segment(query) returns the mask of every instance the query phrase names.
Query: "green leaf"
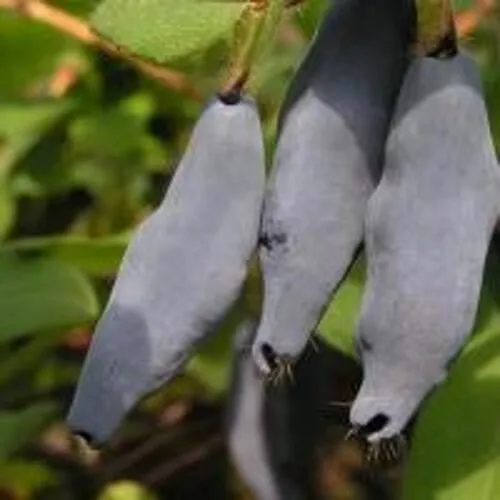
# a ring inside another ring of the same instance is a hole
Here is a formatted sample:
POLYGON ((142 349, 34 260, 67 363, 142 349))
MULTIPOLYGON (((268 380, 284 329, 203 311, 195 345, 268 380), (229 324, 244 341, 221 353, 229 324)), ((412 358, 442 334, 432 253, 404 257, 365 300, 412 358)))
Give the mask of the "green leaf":
POLYGON ((91 13, 97 6, 100 2, 100 0, 51 0, 51 4, 55 5, 69 12, 74 13, 80 16, 85 16, 91 13))
POLYGON ((11 344, 2 344, 0 352, 0 357, 2 357, 2 362, 0 365, 0 387, 15 379, 19 380, 24 375, 31 372, 37 368, 43 360, 50 359, 50 353, 60 341, 61 337, 61 332, 56 332, 53 334, 48 334, 41 336, 36 336, 31 339, 24 345, 13 349, 11 344))
POLYGON ((454 8, 458 11, 462 11, 467 10, 473 7, 474 5, 474 0, 453 0, 452 3, 454 8))
POLYGON ((11 193, 6 183, 0 181, 0 238, 5 237, 8 233, 11 228, 14 221, 15 211, 15 206, 13 198, 11 193))
POLYGON ((330 304, 319 325, 318 330, 321 337, 330 345, 338 349, 348 355, 354 356, 354 334, 359 313, 363 292, 365 277, 365 259, 361 255, 355 262, 349 272, 330 304))
POLYGON ((21 411, 4 411, 0 412, 0 460, 7 458, 35 437, 53 418, 55 414, 55 408, 52 404, 46 403, 35 405, 21 411))
POLYGON ((328 0, 307 0, 301 8, 296 10, 296 19, 297 23, 308 38, 311 38, 316 30, 319 22, 329 4, 328 0))
POLYGON ((98 500, 155 500, 155 496, 138 483, 126 480, 122 480, 111 484, 106 487, 103 492, 99 495, 98 500))
POLYGON ((424 406, 417 423, 404 485, 404 500, 493 500, 500 497, 500 356, 500 290, 498 278, 500 274, 500 259, 491 251, 486 269, 481 301, 473 337, 452 367, 448 379, 432 395, 424 406))
POLYGON ((81 44, 77 41, 39 22, 30 20, 16 12, 9 12, 4 9, 0 9, 0 59, 2 67, 2 77, 0 81, 0 96, 5 97, 22 97, 29 93, 33 94, 36 88, 42 88, 59 64, 69 51, 80 50, 81 44))
POLYGON ((5 342, 18 337, 35 333, 40 331, 66 328, 86 323, 95 319, 98 311, 98 304, 92 288, 86 278, 73 268, 61 263, 47 259, 22 259, 4 254, 0 258, 0 342, 5 342))
POLYGON ((122 158, 128 155, 132 155, 138 148, 143 138, 154 108, 152 100, 146 94, 139 94, 126 100, 109 110, 95 110, 81 115, 72 122, 70 129, 70 137, 76 148, 81 151, 97 153, 104 158, 122 158))
POLYGON ((234 25, 242 10, 242 3, 218 1, 172 0, 104 0, 94 12, 92 19, 95 29, 119 45, 124 46, 132 52, 157 61, 161 63, 179 60, 208 49, 216 43, 227 40, 231 37, 234 25))
POLYGON ((6 174, 11 170, 15 163, 33 147, 44 133, 68 112, 72 109, 73 103, 64 101, 40 103, 0 103, 0 183, 4 179, 6 174))
MULTIPOLYGON (((12 497, 21 499, 26 498, 33 498, 35 494, 48 487, 57 483, 56 473, 47 466, 37 462, 22 460, 9 460, 0 462, 0 483, 2 486, 2 491, 12 493, 12 497)), ((7 498, 11 498, 8 494, 7 498)))
POLYGON ((218 329, 216 333, 200 346, 196 353, 190 360, 186 368, 187 373, 198 380, 213 396, 217 396, 223 393, 229 385, 231 366, 233 340, 235 332, 245 315, 242 303, 237 303, 228 314, 218 329))
POLYGON ((130 235, 122 234, 93 239, 86 237, 73 236, 39 237, 17 240, 5 243, 0 255, 13 252, 29 255, 35 253, 40 253, 76 267, 88 274, 98 276, 109 276, 116 273, 126 248, 130 235))

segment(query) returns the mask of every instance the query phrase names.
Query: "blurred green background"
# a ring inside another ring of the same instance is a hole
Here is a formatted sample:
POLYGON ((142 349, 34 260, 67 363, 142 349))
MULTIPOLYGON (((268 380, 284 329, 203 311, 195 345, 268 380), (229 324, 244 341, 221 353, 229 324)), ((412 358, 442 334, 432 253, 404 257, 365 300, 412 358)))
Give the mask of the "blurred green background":
MULTIPOLYGON (((90 46, 13 8, 16 2, 0 0, 0 498, 104 499, 139 500, 150 498, 140 484, 162 499, 250 498, 231 467, 222 439, 224 399, 230 366, 229 334, 219 336, 187 366, 186 373, 138 408, 99 459, 81 455, 72 445, 62 420, 68 407, 93 326, 106 299, 131 229, 159 203, 203 104, 215 90, 224 72, 225 52, 210 42, 175 61, 175 73, 162 82, 146 76, 144 67, 90 46), (134 482, 115 484, 126 479, 134 482)), ((300 8, 285 14, 276 39, 260 58, 251 82, 261 109, 268 144, 272 146, 276 114, 286 86, 326 5, 324 1, 310 0, 300 8)), ((498 145, 500 140, 500 16, 491 12, 463 41, 481 64, 492 125, 498 145)), ((350 488, 350 469, 360 467, 357 452, 349 448, 340 454, 322 452, 316 467, 324 498, 360 498, 361 493, 350 488)), ((326 339, 333 330, 343 329, 344 346, 350 337, 362 284, 362 270, 358 265, 341 291, 338 308, 321 323, 326 339)), ((49 5, 86 21, 99 0, 52 0, 49 5)), ((353 361, 337 394, 345 395, 345 387, 357 382, 358 373, 353 361)), ((332 427, 345 425, 345 415, 340 410, 330 415, 332 427)), ((400 470, 384 472, 386 484, 402 474, 400 470)), ((474 1, 456 3, 461 12, 474 8, 474 1)), ((68 27, 72 19, 61 17, 59 22, 68 27)), ((72 33, 85 34, 78 24, 72 33)), ((496 411, 500 423, 500 404, 496 411)), ((499 498, 495 495, 474 498, 499 498)), ((35 16, 43 18, 44 9, 35 16)))

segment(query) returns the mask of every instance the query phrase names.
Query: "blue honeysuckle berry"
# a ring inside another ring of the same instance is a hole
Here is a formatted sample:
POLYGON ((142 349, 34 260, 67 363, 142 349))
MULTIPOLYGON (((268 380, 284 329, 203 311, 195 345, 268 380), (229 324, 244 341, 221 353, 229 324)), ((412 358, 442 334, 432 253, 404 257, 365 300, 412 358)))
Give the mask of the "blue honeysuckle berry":
POLYGON ((105 442, 117 428, 127 412, 141 397, 159 387, 178 373, 197 345, 211 333, 238 297, 247 272, 247 264, 256 246, 265 185, 265 161, 261 127, 256 105, 250 98, 244 97, 236 103, 229 105, 216 98, 205 108, 194 129, 190 142, 162 203, 137 229, 126 252, 106 308, 97 326, 78 384, 68 418, 69 427, 97 444, 105 442))
POLYGON ((445 378, 447 366, 458 353, 472 330, 481 287, 484 264, 493 230, 500 211, 500 176, 492 140, 478 69, 470 57, 460 54, 445 60, 426 58, 417 59, 409 69, 402 89, 387 146, 383 177, 368 206, 366 224, 366 246, 368 274, 357 338, 364 374, 361 388, 351 409, 351 421, 354 426, 367 426, 378 418, 380 425, 367 434, 368 440, 375 442, 399 434, 431 389, 445 378))
POLYGON ((413 17, 412 1, 390 0, 340 0, 333 3, 326 15, 305 59, 295 75, 282 108, 278 143, 265 202, 260 241, 260 256, 265 284, 263 312, 253 351, 254 358, 261 372, 269 375, 281 360, 294 361, 302 352, 332 294, 342 281, 363 238, 363 226, 366 204, 380 177, 384 146, 397 96, 409 59, 413 17))

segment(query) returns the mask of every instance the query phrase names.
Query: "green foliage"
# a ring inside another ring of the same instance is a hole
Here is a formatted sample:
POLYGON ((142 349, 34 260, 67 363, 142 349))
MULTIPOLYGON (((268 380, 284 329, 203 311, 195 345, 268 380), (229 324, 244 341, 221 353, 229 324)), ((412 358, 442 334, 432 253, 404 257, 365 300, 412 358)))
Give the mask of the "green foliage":
POLYGON ((201 1, 189 0, 106 0, 101 3, 92 16, 93 25, 98 31, 118 44, 126 47, 133 52, 163 63, 175 61, 205 50, 222 40, 228 41, 232 36, 234 26, 242 10, 242 3, 211 0, 201 1))
POLYGON ((5 244, 4 249, 9 252, 16 252, 20 255, 29 255, 33 253, 46 256, 58 261, 63 262, 78 268, 89 275, 106 277, 115 273, 119 265, 129 239, 127 233, 96 238, 91 238, 83 236, 71 236, 37 237, 16 240, 5 244))
POLYGON ((453 0, 452 3, 455 9, 459 11, 468 9, 472 7, 474 2, 472 1, 474 0, 453 0))
POLYGON ((5 103, 0 106, 0 136, 5 144, 1 151, 0 162, 0 172, 4 177, 26 153, 40 140, 50 127, 66 113, 69 109, 69 103, 64 102, 34 103, 5 103))
POLYGON ((71 103, 63 102, 33 104, 23 103, 0 103, 0 192, 1 196, 0 203, 0 236, 5 235, 12 226, 16 213, 15 198, 17 194, 11 184, 11 175, 16 165, 24 159, 29 151, 37 144, 48 130, 70 110, 71 103))
POLYGON ((154 500, 154 496, 143 488, 136 484, 130 481, 121 481, 108 486, 99 497, 98 500, 154 500))
POLYGON ((234 334, 243 317, 239 303, 228 315, 219 328, 216 334, 201 346, 196 355, 191 359, 186 368, 187 372, 199 380, 202 380, 210 395, 222 396, 229 386, 230 370, 230 361, 234 334))
POLYGON ((0 11, 0 31, 3 35, 0 39, 0 59, 3 71, 0 81, 0 96, 5 97, 19 97, 25 89, 36 87, 49 74, 55 69, 58 59, 68 52, 77 48, 78 43, 37 23, 28 21, 12 13, 0 11))
POLYGON ((43 491, 49 486, 52 486, 57 483, 57 477, 53 470, 46 466, 38 462, 23 460, 11 460, 7 461, 0 461, 0 483, 4 489, 13 493, 18 498, 30 498, 43 491))
POLYGON ((53 405, 47 404, 37 404, 23 411, 11 412, 0 412, 0 460, 3 460, 19 449, 25 442, 37 435, 40 431, 51 419, 54 415, 54 409, 53 405))
POLYGON ((362 297, 365 277, 365 261, 362 255, 355 262, 341 285, 335 294, 318 327, 320 336, 329 344, 348 355, 354 356, 354 333, 362 297))
POLYGON ((94 319, 97 314, 97 304, 93 290, 84 276, 75 270, 59 262, 45 259, 27 259, 23 260, 16 257, 2 256, 0 260, 0 294, 2 298, 0 302, 0 342, 6 342, 24 335, 34 334, 38 331, 65 328, 86 323, 94 319))
POLYGON ((295 15, 297 23, 308 38, 312 37, 316 28, 318 19, 324 12, 328 5, 328 0, 311 0, 305 3, 299 10, 297 10, 295 15))

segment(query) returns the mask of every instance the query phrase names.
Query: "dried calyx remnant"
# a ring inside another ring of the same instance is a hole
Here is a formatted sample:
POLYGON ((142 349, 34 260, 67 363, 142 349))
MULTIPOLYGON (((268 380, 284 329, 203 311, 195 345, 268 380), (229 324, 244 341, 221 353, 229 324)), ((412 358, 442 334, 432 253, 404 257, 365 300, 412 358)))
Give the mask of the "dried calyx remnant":
POLYGON ((445 59, 453 57, 458 54, 459 50, 458 36, 454 20, 454 14, 451 0, 415 0, 416 20, 415 30, 414 56, 421 57, 425 56, 434 58, 445 59))

